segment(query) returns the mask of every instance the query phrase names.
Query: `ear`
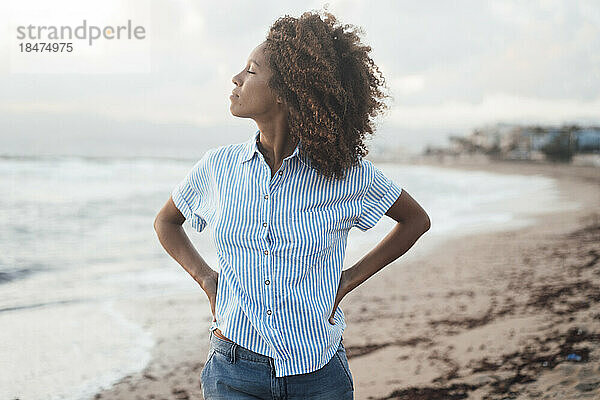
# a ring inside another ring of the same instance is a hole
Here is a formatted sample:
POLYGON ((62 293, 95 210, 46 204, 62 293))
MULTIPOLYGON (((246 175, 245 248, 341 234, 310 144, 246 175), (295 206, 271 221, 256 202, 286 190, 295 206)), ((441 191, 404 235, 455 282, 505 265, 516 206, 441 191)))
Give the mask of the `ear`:
POLYGON ((283 99, 278 95, 276 97, 276 102, 282 104, 284 103, 283 99))

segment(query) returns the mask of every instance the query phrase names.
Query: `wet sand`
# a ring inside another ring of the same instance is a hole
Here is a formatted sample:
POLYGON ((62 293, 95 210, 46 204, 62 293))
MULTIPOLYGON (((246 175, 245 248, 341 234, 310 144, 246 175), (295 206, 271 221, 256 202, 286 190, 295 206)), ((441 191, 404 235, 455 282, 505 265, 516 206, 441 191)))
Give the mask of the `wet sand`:
MULTIPOLYGON (((600 398, 600 168, 516 162, 490 162, 461 161, 443 163, 445 167, 513 174, 537 174, 556 178, 561 198, 576 201, 583 205, 581 209, 549 213, 537 216, 535 225, 508 231, 472 234, 449 239, 437 245, 432 252, 416 260, 396 260, 351 292, 341 303, 348 326, 344 333, 344 342, 354 380, 356 399, 559 399, 600 398)), ((99 399, 202 399, 199 378, 207 354, 209 322, 197 314, 198 304, 203 304, 204 293, 199 289, 198 294, 141 301, 121 311, 151 331, 157 342, 152 361, 141 373, 126 377, 109 389, 95 395, 99 399)), ((440 166, 440 161, 422 159, 419 164, 440 166)))

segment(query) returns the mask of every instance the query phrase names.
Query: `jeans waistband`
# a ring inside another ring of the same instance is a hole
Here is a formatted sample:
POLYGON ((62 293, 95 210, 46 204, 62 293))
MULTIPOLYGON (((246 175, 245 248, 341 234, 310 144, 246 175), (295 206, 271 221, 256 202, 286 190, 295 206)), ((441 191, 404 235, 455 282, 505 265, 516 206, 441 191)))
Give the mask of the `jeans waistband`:
POLYGON ((222 354, 228 358, 229 362, 234 363, 236 358, 240 358, 252 361, 265 363, 273 365, 273 358, 257 353, 239 345, 236 343, 227 341, 218 337, 213 331, 210 331, 210 345, 213 350, 222 354))
MULTIPOLYGON (((274 361, 272 357, 267 356, 260 354, 241 346, 236 343, 227 341, 220 338, 211 330, 210 333, 210 345, 213 350, 227 357, 228 361, 231 363, 235 363, 236 358, 246 359, 252 361, 270 364, 272 367, 274 361)), ((339 347, 344 348, 343 342, 343 338, 342 336, 339 347)))

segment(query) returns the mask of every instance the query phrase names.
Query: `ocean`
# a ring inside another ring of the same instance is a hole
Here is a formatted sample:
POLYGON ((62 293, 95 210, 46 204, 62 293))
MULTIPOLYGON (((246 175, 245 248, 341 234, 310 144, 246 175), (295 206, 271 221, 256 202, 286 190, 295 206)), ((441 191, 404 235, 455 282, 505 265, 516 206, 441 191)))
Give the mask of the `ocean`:
MULTIPOLYGON (((0 369, 0 399, 86 399, 124 376, 143 369, 149 361, 154 338, 140 326, 126 319, 119 311, 119 306, 133 299, 148 298, 202 290, 163 249, 153 229, 154 218, 174 187, 195 163, 196 159, 34 156, 6 156, 0 158, 0 369)), ((440 241, 469 233, 519 228, 534 222, 536 214, 579 206, 561 199, 553 180, 543 176, 505 175, 482 172, 470 172, 433 167, 385 163, 375 163, 379 168, 418 201, 431 217, 432 227, 401 259, 423 256, 440 241)), ((388 233, 395 221, 385 217, 367 233, 353 228, 349 233, 345 269, 357 261, 388 233)), ((199 252, 209 265, 218 270, 216 253, 207 230, 198 234, 185 223, 185 229, 199 252)), ((207 299, 204 311, 207 321, 212 318, 207 299)))

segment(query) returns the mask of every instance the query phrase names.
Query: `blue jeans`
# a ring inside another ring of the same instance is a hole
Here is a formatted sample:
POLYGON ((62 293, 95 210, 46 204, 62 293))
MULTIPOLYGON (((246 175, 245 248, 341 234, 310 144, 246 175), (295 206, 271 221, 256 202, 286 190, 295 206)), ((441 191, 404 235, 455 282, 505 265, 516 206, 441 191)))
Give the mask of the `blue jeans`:
POLYGON ((256 353, 237 344, 226 341, 210 332, 210 346, 207 359, 200 376, 202 391, 205 400, 226 399, 230 400, 245 399, 294 400, 306 399, 317 400, 340 400, 353 399, 354 388, 352 375, 350 371, 344 347, 341 341, 337 351, 328 363, 318 370, 309 373, 292 375, 276 378, 273 358, 256 353))

